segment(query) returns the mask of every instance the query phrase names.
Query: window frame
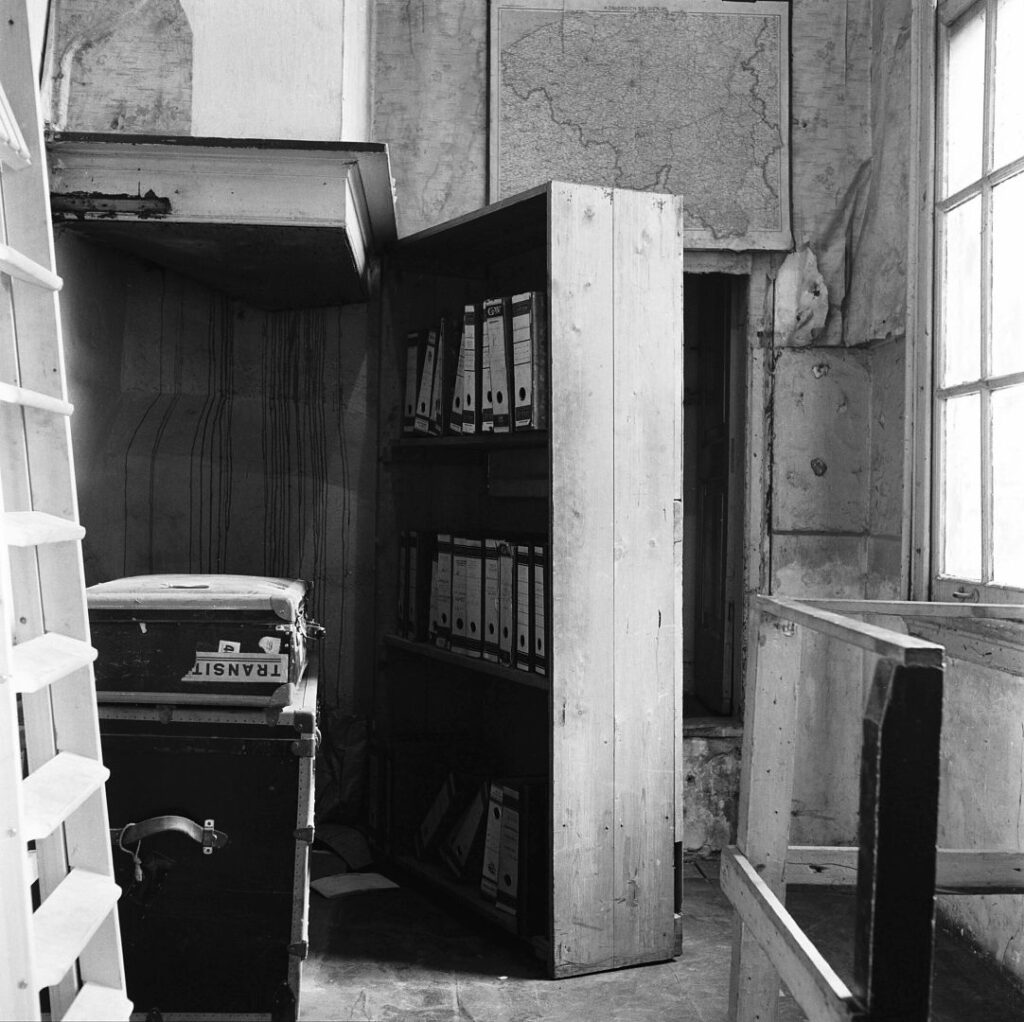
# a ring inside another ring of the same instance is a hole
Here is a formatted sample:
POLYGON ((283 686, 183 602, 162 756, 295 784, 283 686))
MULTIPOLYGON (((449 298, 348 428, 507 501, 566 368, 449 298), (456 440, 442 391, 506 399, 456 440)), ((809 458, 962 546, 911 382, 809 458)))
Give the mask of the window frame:
POLYGON ((989 304, 991 296, 991 226, 992 190, 996 185, 1024 171, 1024 156, 992 172, 992 145, 995 20, 990 15, 1000 0, 918 0, 914 7, 915 21, 912 52, 911 137, 917 140, 917 154, 910 167, 911 211, 912 218, 908 256, 908 347, 906 505, 910 527, 904 537, 910 599, 992 603, 1024 603, 1024 589, 941 574, 938 569, 944 542, 943 524, 944 470, 941 460, 942 399, 964 393, 979 393, 981 404, 982 538, 982 578, 991 578, 992 551, 991 423, 989 404, 993 391, 1024 381, 1024 373, 994 375, 989 372, 989 304), (940 319, 942 256, 940 219, 948 212, 975 196, 981 196, 982 240, 982 361, 980 379, 946 387, 940 385, 937 371, 942 362, 940 319), (981 177, 941 200, 939 186, 943 174, 945 39, 950 28, 971 9, 986 7, 986 58, 981 177))

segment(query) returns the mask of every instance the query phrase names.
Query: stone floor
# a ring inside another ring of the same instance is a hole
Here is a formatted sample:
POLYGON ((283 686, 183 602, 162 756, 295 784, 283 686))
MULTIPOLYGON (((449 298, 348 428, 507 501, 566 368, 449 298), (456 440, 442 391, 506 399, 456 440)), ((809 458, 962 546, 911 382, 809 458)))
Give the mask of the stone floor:
MULTIPOLYGON (((406 887, 347 895, 330 900, 311 894, 310 927, 311 952, 304 971, 300 1019, 357 1022, 564 1022, 726 1022, 730 953, 731 910, 715 879, 716 862, 688 863, 685 877, 683 954, 677 961, 558 981, 546 980, 536 959, 472 919, 447 912, 442 903, 406 887)), ((1024 1018, 1024 995, 1007 984, 991 964, 947 933, 940 932, 936 953, 932 1022, 1005 1022, 1024 1018)), ((839 974, 848 980, 850 972, 853 894, 816 888, 790 890, 789 909, 839 974)), ((805 1017, 790 997, 783 996, 778 1022, 799 1022, 805 1017)), ((318 854, 313 876, 330 869, 326 852, 318 854)))

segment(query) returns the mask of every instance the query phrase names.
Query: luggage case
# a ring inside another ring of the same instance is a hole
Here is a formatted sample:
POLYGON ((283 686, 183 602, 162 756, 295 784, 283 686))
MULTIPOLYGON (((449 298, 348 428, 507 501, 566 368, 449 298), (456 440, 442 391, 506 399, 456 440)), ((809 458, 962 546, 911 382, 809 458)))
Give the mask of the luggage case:
POLYGON ((147 576, 104 584, 88 590, 97 679, 106 679, 98 697, 102 758, 110 771, 107 796, 117 882, 122 889, 119 910, 128 992, 138 1019, 232 1018, 294 1022, 298 1015, 302 963, 307 951, 309 851, 313 840, 314 762, 318 736, 316 655, 306 656, 306 637, 321 630, 304 618, 305 584, 291 580, 226 576, 147 576), (266 677, 225 674, 185 681, 177 672, 188 659, 194 664, 205 663, 268 665, 266 677), (238 651, 219 648, 221 643, 239 643, 238 651), (250 654, 250 660, 230 659, 236 653, 250 654), (285 659, 260 661, 259 654, 285 659), (280 676, 270 676, 276 661, 280 676))
POLYGON ((288 706, 305 667, 307 639, 323 631, 306 617, 307 584, 300 580, 238 575, 158 574, 123 578, 95 585, 87 590, 92 642, 99 653, 95 668, 97 695, 99 702, 142 702, 288 706))
POLYGON ((98 708, 103 759, 111 772, 107 790, 116 879, 122 890, 119 909, 128 992, 139 1018, 154 1019, 219 1017, 294 1022, 298 1015, 302 963, 307 951, 309 851, 313 840, 314 760, 317 742, 315 674, 308 667, 291 703, 270 720, 260 709, 104 704, 98 708))

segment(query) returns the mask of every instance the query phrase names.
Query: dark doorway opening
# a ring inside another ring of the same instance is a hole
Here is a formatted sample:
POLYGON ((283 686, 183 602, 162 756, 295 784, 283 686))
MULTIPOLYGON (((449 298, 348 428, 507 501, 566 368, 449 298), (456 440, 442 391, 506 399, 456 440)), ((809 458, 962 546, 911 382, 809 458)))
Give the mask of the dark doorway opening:
POLYGON ((736 706, 738 661, 735 655, 741 612, 743 474, 744 340, 746 278, 722 273, 685 274, 684 283, 684 595, 684 713, 690 716, 731 714, 736 706))

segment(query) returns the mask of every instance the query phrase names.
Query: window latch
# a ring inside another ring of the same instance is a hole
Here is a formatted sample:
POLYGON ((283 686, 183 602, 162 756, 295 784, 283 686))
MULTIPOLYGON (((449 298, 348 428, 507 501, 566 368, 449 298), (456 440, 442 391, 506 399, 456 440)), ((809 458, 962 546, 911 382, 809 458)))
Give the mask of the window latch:
POLYGON ((961 585, 957 590, 953 591, 952 595, 954 599, 962 602, 979 603, 979 588, 968 589, 961 585))

